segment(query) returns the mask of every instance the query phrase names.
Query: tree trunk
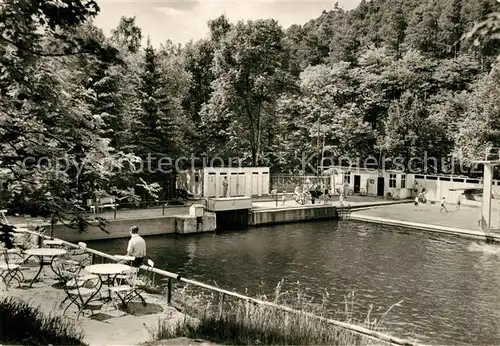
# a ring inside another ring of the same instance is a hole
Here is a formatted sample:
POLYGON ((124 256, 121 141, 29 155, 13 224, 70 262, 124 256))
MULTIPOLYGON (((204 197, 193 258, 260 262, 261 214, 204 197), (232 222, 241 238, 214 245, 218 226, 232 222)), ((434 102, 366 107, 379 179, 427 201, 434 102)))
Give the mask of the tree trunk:
POLYGON ((262 125, 262 114, 261 116, 262 108, 262 97, 263 87, 261 87, 261 92, 259 96, 258 106, 257 111, 257 148, 256 159, 255 166, 256 164, 257 166, 260 161, 261 141, 262 125))

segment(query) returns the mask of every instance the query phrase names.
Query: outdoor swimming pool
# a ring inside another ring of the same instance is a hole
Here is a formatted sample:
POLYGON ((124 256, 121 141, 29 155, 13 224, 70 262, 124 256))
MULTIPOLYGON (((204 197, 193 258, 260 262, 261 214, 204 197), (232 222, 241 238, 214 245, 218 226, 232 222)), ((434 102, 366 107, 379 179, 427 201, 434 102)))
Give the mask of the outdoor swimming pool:
MULTIPOLYGON (((285 279, 284 289, 292 289, 298 285, 310 295, 320 299, 326 291, 329 295, 328 312, 332 317, 337 309, 343 312, 345 296, 354 291, 354 311, 358 319, 362 319, 373 303, 372 318, 378 318, 393 304, 402 301, 401 306, 394 307, 384 320, 385 332, 404 338, 415 338, 421 342, 436 344, 500 344, 500 246, 481 244, 459 238, 438 237, 416 231, 378 225, 356 222, 327 222, 320 222, 282 225, 220 234, 204 234, 188 236, 174 235, 147 237, 148 255, 155 261, 157 267, 181 274, 186 277, 213 284, 242 293, 247 289, 250 296, 261 293, 272 294, 280 279, 285 279)), ((115 254, 125 252, 128 239, 88 242, 89 247, 115 254)))

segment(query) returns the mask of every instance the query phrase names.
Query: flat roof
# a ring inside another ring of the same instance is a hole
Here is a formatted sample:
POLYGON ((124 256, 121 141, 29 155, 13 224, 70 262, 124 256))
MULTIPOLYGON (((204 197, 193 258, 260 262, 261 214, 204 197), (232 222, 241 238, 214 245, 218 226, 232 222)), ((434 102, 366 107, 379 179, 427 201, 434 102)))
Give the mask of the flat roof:
POLYGON ((487 164, 500 165, 500 160, 477 160, 472 161, 472 162, 480 164, 487 164))
POLYGON ((375 168, 356 167, 342 166, 332 166, 330 167, 325 169, 322 173, 328 172, 329 173, 333 171, 362 171, 375 173, 384 172, 391 173, 412 174, 416 174, 414 173, 405 173, 404 171, 398 170, 387 170, 375 168))

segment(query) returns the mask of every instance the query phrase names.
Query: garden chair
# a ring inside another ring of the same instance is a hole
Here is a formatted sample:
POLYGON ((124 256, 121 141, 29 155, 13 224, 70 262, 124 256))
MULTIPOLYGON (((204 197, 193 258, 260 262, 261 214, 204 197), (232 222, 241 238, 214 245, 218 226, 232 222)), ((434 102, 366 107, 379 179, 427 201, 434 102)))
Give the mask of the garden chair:
POLYGON ((144 290, 144 289, 149 286, 147 285, 154 286, 154 284, 155 274, 153 270, 154 266, 154 262, 150 259, 148 259, 147 262, 147 268, 144 275, 142 277, 138 277, 136 280, 136 290, 144 290))
MULTIPOLYGON (((59 307, 62 308, 65 302, 70 301, 63 312, 63 316, 71 305, 74 305, 78 308, 77 321, 80 315, 89 307, 89 303, 99 294, 100 284, 100 280, 98 276, 94 275, 83 275, 70 272, 64 273, 71 278, 65 283, 64 288, 66 294, 66 298, 61 303, 59 307)), ((92 309, 90 309, 92 315, 94 314, 92 309)))
POLYGON ((4 249, 0 255, 0 276, 6 287, 6 290, 8 290, 9 285, 12 280, 16 280, 18 282, 19 288, 24 280, 24 276, 21 270, 21 265, 24 261, 24 260, 19 249, 4 249))
POLYGON ((115 306, 118 309, 117 301, 119 301, 126 310, 128 304, 133 298, 138 297, 141 299, 143 305, 146 306, 147 304, 145 300, 140 293, 139 288, 137 285, 138 281, 137 276, 139 268, 133 268, 130 270, 124 271, 122 276, 119 278, 117 278, 117 285, 109 288, 112 299, 115 306))
POLYGON ((65 282, 72 278, 72 274, 79 274, 84 267, 92 264, 92 254, 85 252, 86 243, 80 243, 85 245, 77 249, 73 248, 67 248, 67 253, 63 256, 59 258, 55 259, 55 267, 61 280, 65 282))
MULTIPOLYGON (((136 288, 137 291, 142 290, 150 285, 152 286, 154 282, 155 273, 153 271, 154 266, 154 262, 150 259, 148 259, 146 263, 147 263, 147 268, 144 275, 141 276, 137 275, 135 284, 136 288)), ((129 280, 130 278, 130 274, 126 273, 122 274, 120 274, 115 276, 115 280, 117 281, 121 279, 123 282, 129 280)))

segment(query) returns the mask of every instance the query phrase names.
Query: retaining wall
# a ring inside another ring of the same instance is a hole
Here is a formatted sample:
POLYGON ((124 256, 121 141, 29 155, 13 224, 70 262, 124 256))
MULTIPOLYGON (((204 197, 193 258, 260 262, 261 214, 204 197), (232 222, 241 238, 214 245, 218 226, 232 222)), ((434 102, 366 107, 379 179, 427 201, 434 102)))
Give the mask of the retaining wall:
POLYGON ((338 215, 337 208, 333 206, 307 206, 309 207, 293 208, 267 209, 261 210, 251 210, 249 217, 249 225, 257 226, 262 225, 286 223, 304 221, 308 221, 330 219, 338 219, 338 215))
MULTIPOLYGON (((64 225, 60 224, 54 225, 53 236, 67 241, 72 242, 95 240, 118 238, 129 237, 129 230, 131 226, 135 225, 139 226, 140 235, 155 235, 175 233, 176 228, 176 218, 171 216, 167 217, 147 218, 111 220, 106 225, 106 229, 109 233, 104 232, 98 226, 89 226, 87 231, 81 233, 64 225)), ((50 234, 50 225, 44 225, 46 229, 46 234, 50 234)))

